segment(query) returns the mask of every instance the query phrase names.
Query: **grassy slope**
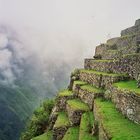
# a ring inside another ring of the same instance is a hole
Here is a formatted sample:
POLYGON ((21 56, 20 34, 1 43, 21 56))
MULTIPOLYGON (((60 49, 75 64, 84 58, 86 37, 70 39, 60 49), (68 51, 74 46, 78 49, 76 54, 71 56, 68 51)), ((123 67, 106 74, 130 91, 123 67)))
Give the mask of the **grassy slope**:
POLYGON ((128 90, 136 93, 140 95, 140 88, 137 87, 137 81, 136 80, 133 80, 129 81, 122 81, 114 84, 114 86, 115 86, 119 89, 124 90, 128 90))
POLYGON ((62 90, 64 91, 60 91, 58 95, 59 96, 72 96, 73 94, 73 92, 69 90, 62 90))
POLYGON ((79 127, 73 127, 69 128, 62 140, 78 140, 79 136, 79 127))
POLYGON ((132 122, 126 118, 120 113, 116 110, 115 105, 109 101, 104 101, 101 99, 96 99, 95 102, 97 109, 98 114, 100 114, 100 116, 102 119, 102 123, 109 136, 113 139, 111 140, 139 140, 140 138, 140 125, 136 124, 132 122))
POLYGON ((69 121, 66 113, 64 112, 60 112, 54 126, 54 128, 62 127, 65 126, 69 126, 69 121))
POLYGON ((74 99, 72 100, 68 100, 67 102, 70 106, 71 107, 75 110, 83 110, 88 111, 89 109, 88 105, 82 102, 82 101, 78 99, 74 99))
POLYGON ((121 76, 127 77, 127 75, 126 74, 122 74, 110 73, 101 72, 92 70, 89 70, 81 69, 80 72, 91 73, 99 75, 108 76, 116 77, 121 76))
POLYGON ((79 140, 96 140, 96 137, 95 137, 90 134, 91 132, 91 131, 93 124, 94 120, 93 122, 94 119, 93 114, 93 112, 87 112, 83 114, 81 119, 80 128, 79 136, 79 140))
POLYGON ((52 131, 49 131, 39 136, 32 139, 33 140, 52 140, 53 139, 53 135, 52 131))
MULTIPOLYGON (((0 109, 1 113, 2 112, 4 113, 0 115, 0 118, 3 118, 3 121, 0 122, 0 128, 1 134, 0 136, 1 140, 5 140, 5 136, 6 138, 7 139, 14 140, 18 139, 18 137, 19 133, 24 126, 24 123, 26 119, 30 116, 34 108, 34 106, 33 102, 36 103, 34 102, 38 99, 37 98, 35 99, 32 92, 26 89, 26 90, 22 88, 23 89, 17 88, 11 88, 1 85, 0 86, 0 102, 3 104, 5 109, 1 108, 0 109), (5 122, 5 124, 3 127, 3 122, 5 122), (3 114, 5 114, 5 117, 3 117, 3 114), (11 125, 14 123, 16 125, 11 125), (29 100, 32 99, 31 101, 29 100)), ((2 105, 1 106, 2 108, 2 105)))

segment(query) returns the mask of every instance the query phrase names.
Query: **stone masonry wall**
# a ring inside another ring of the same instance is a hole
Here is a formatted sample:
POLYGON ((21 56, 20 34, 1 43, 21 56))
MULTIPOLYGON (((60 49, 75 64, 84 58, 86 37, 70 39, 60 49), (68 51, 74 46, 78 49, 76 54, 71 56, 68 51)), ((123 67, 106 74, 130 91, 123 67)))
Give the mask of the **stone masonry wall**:
POLYGON ((122 30, 121 35, 122 36, 126 35, 133 34, 140 32, 140 19, 138 19, 137 21, 136 19, 135 25, 131 27, 124 30, 122 30))
MULTIPOLYGON (((108 43, 104 44, 102 44, 96 47, 95 56, 100 55, 101 59, 115 59, 119 58, 123 55, 126 54, 139 53, 140 51, 140 32, 138 33, 122 36, 120 37, 115 40, 115 44, 109 43, 112 41, 108 41, 108 43)), ((139 27, 140 29, 140 26, 139 27)))
POLYGON ((124 115, 131 120, 135 122, 140 124, 140 96, 135 93, 131 91, 123 90, 121 90, 117 88, 112 86, 111 88, 110 86, 110 93, 112 93, 108 96, 110 96, 112 101, 115 103, 116 107, 117 108, 121 111, 123 115, 124 115))
POLYGON ((93 105, 94 99, 98 97, 102 97, 103 95, 103 91, 100 93, 92 92, 85 89, 82 89, 80 85, 74 84, 73 87, 73 91, 76 95, 77 97, 81 99, 84 103, 88 104, 88 105, 91 111, 93 109, 93 105))
POLYGON ((85 59, 84 66, 85 69, 92 69, 98 71, 112 73, 114 72, 119 64, 119 61, 113 60, 103 61, 92 59, 85 59))
POLYGON ((140 73, 140 53, 135 54, 127 55, 126 55, 121 58, 118 61, 114 60, 110 61, 112 60, 104 61, 99 61, 92 59, 85 59, 85 63, 84 65, 85 69, 92 69, 98 71, 112 73, 125 73, 129 75, 132 79, 137 79, 137 78, 140 73))
POLYGON ((98 88, 103 87, 101 88, 105 88, 110 87, 111 84, 122 80, 125 80, 129 77, 123 77, 122 75, 118 76, 105 75, 93 73, 81 72, 80 72, 79 76, 80 80, 84 81, 88 83, 97 87, 98 88))
POLYGON ((76 126, 80 124, 81 116, 83 113, 83 111, 81 110, 75 110, 72 108, 71 107, 68 103, 66 107, 67 109, 68 117, 71 125, 74 126, 76 126))
POLYGON ((56 99, 56 103, 55 108, 56 106, 56 112, 65 111, 66 110, 66 106, 67 100, 75 98, 74 97, 74 95, 70 96, 58 96, 56 99))

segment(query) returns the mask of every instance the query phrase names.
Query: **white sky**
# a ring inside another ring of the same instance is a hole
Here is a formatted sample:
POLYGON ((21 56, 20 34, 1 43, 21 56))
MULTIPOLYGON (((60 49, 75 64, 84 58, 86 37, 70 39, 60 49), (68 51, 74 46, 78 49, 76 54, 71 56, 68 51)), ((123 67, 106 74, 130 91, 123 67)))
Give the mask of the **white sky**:
POLYGON ((36 30, 35 38, 30 36, 27 38, 35 39, 36 38, 40 38, 44 44, 50 48, 54 48, 48 53, 53 53, 55 49, 60 50, 60 54, 65 54, 71 56, 72 54, 72 50, 74 49, 76 55, 78 53, 78 49, 80 49, 80 44, 83 51, 86 52, 85 56, 92 56, 94 47, 100 43, 104 42, 109 36, 108 33, 112 37, 119 36, 121 30, 125 28, 133 25, 136 19, 140 18, 140 0, 0 0, 0 23, 4 24, 8 24, 17 27, 21 27, 26 30, 36 30), (77 51, 73 48, 78 47, 77 51), (37 36, 41 34, 41 38, 37 36), (45 44, 43 40, 46 40, 45 44))

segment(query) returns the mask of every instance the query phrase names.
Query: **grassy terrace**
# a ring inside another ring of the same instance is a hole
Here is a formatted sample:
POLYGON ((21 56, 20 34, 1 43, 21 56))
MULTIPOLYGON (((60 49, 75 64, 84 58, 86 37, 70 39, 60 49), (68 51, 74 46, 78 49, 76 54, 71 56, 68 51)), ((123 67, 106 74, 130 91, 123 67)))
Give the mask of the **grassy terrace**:
POLYGON ((60 91, 58 95, 59 96, 72 96, 73 94, 73 92, 69 90, 62 90, 64 91, 60 91))
POLYGON ((116 77, 120 76, 127 77, 127 74, 123 74, 109 73, 102 72, 91 70, 89 70, 81 69, 80 72, 89 73, 97 74, 98 75, 109 76, 116 77))
POLYGON ((79 138, 79 127, 72 127, 68 129, 65 135, 62 140, 78 140, 79 138))
POLYGON ((133 92, 134 92, 138 95, 140 95, 140 88, 137 87, 137 81, 136 80, 132 80, 130 81, 123 81, 116 83, 113 84, 114 86, 121 90, 127 90, 133 92))
POLYGON ((81 119, 80 128, 79 136, 79 140, 96 140, 96 137, 91 135, 90 133, 93 125, 94 120, 93 113, 94 112, 87 112, 83 114, 81 119))
POLYGON ((54 126, 54 128, 62 127, 65 126, 69 126, 69 120, 65 112, 59 112, 59 114, 54 126))
POLYGON ((140 56, 140 53, 133 53, 129 54, 124 54, 123 57, 126 58, 132 57, 135 56, 140 56))
POLYGON ((82 101, 78 99, 74 99, 72 100, 68 100, 67 102, 69 106, 75 110, 80 110, 89 111, 89 109, 88 105, 82 102, 82 101))
POLYGON ((48 132, 36 137, 30 140, 52 140, 53 139, 53 135, 52 131, 48 131, 48 132))
POLYGON ((101 99, 96 99, 95 102, 95 104, 97 108, 97 113, 100 114, 99 117, 100 115, 99 120, 101 117, 102 121, 102 124, 104 128, 104 129, 107 133, 110 136, 111 140, 140 140, 140 125, 136 124, 125 118, 122 114, 117 111, 114 104, 109 101, 104 101, 101 99))
POLYGON ((86 85, 88 83, 78 80, 76 81, 74 81, 74 85, 86 85))
POLYGON ((90 92, 97 93, 103 93, 105 91, 103 89, 94 87, 94 86, 87 84, 89 85, 86 85, 80 86, 81 89, 86 90, 90 92))
POLYGON ((109 59, 93 59, 93 62, 109 62, 107 63, 113 62, 117 62, 119 60, 109 59))

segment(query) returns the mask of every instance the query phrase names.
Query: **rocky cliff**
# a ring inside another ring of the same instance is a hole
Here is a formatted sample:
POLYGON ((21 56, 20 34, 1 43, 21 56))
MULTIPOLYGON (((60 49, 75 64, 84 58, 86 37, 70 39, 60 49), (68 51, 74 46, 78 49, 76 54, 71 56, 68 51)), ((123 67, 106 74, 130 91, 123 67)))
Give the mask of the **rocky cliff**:
POLYGON ((105 44, 101 44, 97 46, 94 58, 85 59, 84 65, 84 69, 76 69, 71 75, 71 79, 70 84, 67 89, 59 92, 55 100, 55 104, 49 117, 49 122, 45 129, 43 134, 32 139, 33 140, 98 140, 140 140, 140 88, 138 88, 137 81, 139 81, 140 69, 140 20, 137 20, 134 26, 126 29, 121 32, 121 36, 116 38, 109 39, 105 44))

